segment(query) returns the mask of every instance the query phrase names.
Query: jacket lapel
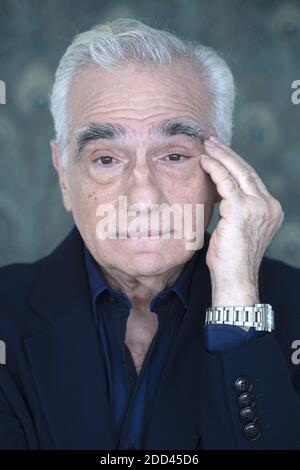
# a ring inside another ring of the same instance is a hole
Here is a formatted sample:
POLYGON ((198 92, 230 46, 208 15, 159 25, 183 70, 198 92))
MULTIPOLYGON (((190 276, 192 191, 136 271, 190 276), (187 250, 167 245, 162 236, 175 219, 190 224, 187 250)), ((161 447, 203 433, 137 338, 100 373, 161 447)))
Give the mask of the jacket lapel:
POLYGON ((106 375, 104 358, 98 340, 96 328, 92 316, 88 284, 83 258, 82 241, 79 233, 75 227, 70 234, 54 252, 42 261, 41 270, 30 301, 35 310, 46 319, 45 328, 24 339, 37 392, 56 448, 71 449, 115 449, 108 393, 106 386, 106 375))

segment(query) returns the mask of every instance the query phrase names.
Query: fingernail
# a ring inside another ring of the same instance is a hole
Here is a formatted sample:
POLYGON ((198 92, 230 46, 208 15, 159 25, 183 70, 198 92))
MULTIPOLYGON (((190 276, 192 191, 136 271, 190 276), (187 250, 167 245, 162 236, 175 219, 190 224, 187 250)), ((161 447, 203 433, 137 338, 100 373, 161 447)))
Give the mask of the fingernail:
POLYGON ((216 136, 210 136, 210 140, 214 142, 217 142, 218 144, 219 140, 216 136))

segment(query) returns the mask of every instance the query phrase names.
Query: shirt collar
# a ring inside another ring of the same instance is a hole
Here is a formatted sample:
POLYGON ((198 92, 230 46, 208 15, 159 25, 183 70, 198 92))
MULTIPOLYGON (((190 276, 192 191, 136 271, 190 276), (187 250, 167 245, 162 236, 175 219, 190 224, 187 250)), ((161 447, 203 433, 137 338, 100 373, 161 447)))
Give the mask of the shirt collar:
MULTIPOLYGON (((199 250, 195 251, 191 258, 184 265, 178 277, 171 287, 166 288, 154 296, 150 303, 150 310, 153 310, 156 304, 170 295, 170 294, 175 293, 186 308, 188 307, 189 301, 189 290, 194 269, 196 262, 203 254, 204 246, 199 250)), ((84 243, 84 258, 87 271, 91 294, 93 305, 95 305, 98 296, 105 291, 109 291, 109 293, 120 300, 120 301, 126 303, 131 309, 132 305, 126 294, 111 288, 108 285, 102 274, 99 266, 84 243)))
POLYGON ((96 299, 100 294, 108 289, 108 285, 105 280, 100 270, 99 266, 84 243, 84 259, 87 272, 91 295, 93 303, 97 300, 96 299))

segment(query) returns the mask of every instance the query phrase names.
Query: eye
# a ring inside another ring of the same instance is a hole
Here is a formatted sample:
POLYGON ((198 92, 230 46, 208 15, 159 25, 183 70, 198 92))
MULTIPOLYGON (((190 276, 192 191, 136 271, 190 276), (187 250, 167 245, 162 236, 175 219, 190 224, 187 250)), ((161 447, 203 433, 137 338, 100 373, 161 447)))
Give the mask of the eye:
POLYGON ((180 163, 185 161, 189 159, 191 157, 189 157, 179 154, 174 153, 174 154, 167 155, 166 157, 163 157, 163 160, 171 162, 180 163))
POLYGON ((92 161, 100 166, 113 166, 117 161, 115 158, 108 155, 104 155, 106 156, 100 156, 92 161))

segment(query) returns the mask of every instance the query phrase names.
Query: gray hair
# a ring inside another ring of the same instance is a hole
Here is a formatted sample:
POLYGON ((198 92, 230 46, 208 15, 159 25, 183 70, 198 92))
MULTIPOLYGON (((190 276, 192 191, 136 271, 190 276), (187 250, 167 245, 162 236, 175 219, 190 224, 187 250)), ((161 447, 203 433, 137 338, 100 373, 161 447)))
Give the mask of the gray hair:
POLYGON ((54 83, 50 96, 50 109, 54 120, 55 132, 62 160, 66 165, 69 140, 69 122, 67 110, 67 100, 72 81, 82 68, 93 62, 108 70, 117 65, 140 62, 146 65, 154 67, 169 65, 176 59, 187 61, 199 69, 199 73, 206 79, 212 97, 211 118, 211 124, 217 136, 226 143, 230 144, 232 135, 235 88, 233 76, 226 62, 210 47, 205 46, 193 41, 187 41, 168 31, 156 29, 137 20, 126 18, 120 18, 113 21, 98 25, 83 33, 76 35, 61 59, 56 71, 54 83))

